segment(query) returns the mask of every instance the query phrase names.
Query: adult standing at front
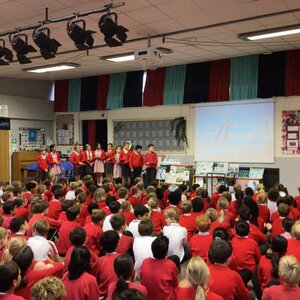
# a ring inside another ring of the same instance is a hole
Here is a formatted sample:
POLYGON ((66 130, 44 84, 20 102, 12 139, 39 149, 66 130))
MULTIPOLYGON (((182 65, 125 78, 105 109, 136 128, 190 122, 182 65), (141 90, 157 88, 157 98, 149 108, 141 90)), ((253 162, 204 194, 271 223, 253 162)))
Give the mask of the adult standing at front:
POLYGON ((56 180, 58 176, 62 173, 60 165, 61 161, 59 153, 57 150, 56 145, 52 144, 51 146, 50 144, 50 151, 48 155, 47 156, 47 163, 50 164, 50 168, 49 173, 55 175, 55 180, 56 180))
POLYGON ((121 151, 119 160, 121 164, 123 184, 126 182, 129 184, 130 184, 130 171, 129 160, 132 152, 130 151, 128 142, 125 142, 122 151, 121 151))
POLYGON ((155 148, 153 144, 149 144, 148 147, 148 152, 145 154, 144 159, 144 165, 146 169, 145 181, 146 185, 147 186, 151 185, 151 184, 156 178, 157 167, 158 159, 157 154, 153 151, 155 151, 155 148))

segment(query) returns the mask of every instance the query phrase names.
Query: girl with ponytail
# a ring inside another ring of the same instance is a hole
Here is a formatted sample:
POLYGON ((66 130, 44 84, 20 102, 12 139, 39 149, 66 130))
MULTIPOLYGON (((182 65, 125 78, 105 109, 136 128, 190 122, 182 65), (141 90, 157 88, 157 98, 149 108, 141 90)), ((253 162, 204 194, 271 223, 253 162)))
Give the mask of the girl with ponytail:
POLYGON ((134 266, 134 262, 131 256, 127 254, 121 254, 115 259, 114 264, 114 270, 118 277, 118 281, 114 282, 109 285, 108 292, 107 300, 115 300, 121 298, 120 295, 122 295, 126 290, 131 289, 135 289, 141 292, 147 299, 147 290, 143 285, 137 284, 133 282, 135 278, 134 266))
POLYGON ((209 269, 207 265, 202 258, 198 257, 192 257, 187 266, 185 279, 179 282, 179 286, 177 290, 177 300, 184 300, 188 299, 193 300, 222 300, 222 297, 210 291, 207 286, 209 280, 210 274, 209 269))
POLYGON ((90 252, 87 248, 83 246, 79 246, 74 249, 71 255, 70 263, 68 267, 68 271, 63 276, 62 280, 65 286, 66 290, 66 294, 63 300, 84 300, 99 299, 100 294, 99 291, 96 278, 90 274, 90 263, 91 257, 90 252))
POLYGON ((287 244, 288 246, 287 240, 283 236, 277 235, 272 238, 271 247, 272 252, 265 255, 261 257, 258 267, 258 280, 261 286, 262 292, 269 285, 273 282, 277 282, 282 283, 279 277, 278 271, 279 261, 282 256, 284 256, 287 250, 287 244))

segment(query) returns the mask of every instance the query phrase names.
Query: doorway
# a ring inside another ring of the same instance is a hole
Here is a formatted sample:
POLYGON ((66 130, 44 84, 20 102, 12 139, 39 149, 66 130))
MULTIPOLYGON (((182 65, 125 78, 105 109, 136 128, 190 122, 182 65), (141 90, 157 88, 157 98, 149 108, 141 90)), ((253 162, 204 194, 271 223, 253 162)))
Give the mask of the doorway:
POLYGON ((100 143, 102 145, 102 149, 106 150, 108 141, 107 138, 107 121, 106 119, 104 120, 86 120, 82 121, 82 143, 83 145, 87 144, 91 144, 92 149, 95 149, 96 143, 100 143))

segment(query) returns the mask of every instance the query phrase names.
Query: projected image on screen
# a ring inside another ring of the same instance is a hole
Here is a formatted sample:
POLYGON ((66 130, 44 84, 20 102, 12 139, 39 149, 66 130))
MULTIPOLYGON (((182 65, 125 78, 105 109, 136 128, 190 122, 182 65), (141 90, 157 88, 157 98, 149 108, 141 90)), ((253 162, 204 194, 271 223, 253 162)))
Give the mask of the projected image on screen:
POLYGON ((213 106, 201 106, 195 108, 195 161, 245 162, 262 163, 270 163, 274 162, 274 102, 266 103, 242 104, 213 106))

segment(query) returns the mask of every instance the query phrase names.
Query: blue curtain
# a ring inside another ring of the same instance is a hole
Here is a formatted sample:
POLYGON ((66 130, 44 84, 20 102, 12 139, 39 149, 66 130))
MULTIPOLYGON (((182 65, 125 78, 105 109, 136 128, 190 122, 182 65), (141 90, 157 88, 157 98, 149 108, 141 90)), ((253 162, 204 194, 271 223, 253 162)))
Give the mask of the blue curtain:
POLYGON ((123 102, 124 92, 126 80, 126 73, 116 73, 110 75, 110 82, 108 95, 107 102, 107 109, 113 109, 122 108, 123 106, 123 102))
POLYGON ((230 86, 230 100, 240 100, 257 98, 258 80, 258 69, 259 55, 254 55, 250 56, 235 58, 231 59, 231 63, 230 86))
POLYGON ((79 112, 80 110, 81 91, 81 78, 77 78, 75 79, 71 79, 69 80, 68 91, 68 111, 71 112, 79 112))
POLYGON ((164 105, 169 104, 183 104, 184 90, 185 83, 186 69, 186 65, 179 65, 177 66, 167 67, 166 70, 166 74, 164 87, 163 102, 164 105))

